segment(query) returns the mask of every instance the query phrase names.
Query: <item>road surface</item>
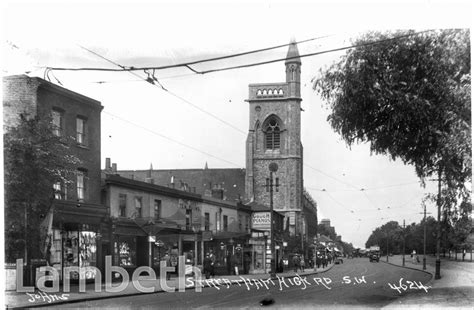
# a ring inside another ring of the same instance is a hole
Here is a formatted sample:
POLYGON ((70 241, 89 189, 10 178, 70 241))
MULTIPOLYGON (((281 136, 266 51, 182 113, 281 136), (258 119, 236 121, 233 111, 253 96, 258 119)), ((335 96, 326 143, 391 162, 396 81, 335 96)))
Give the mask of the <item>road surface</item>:
POLYGON ((379 262, 370 263, 368 258, 359 258, 355 259, 345 259, 343 264, 336 265, 330 270, 324 273, 302 277, 278 279, 266 283, 258 282, 249 282, 245 284, 203 288, 201 293, 190 289, 184 292, 165 293, 161 292, 135 296, 113 298, 101 300, 78 302, 56 306, 62 308, 70 307, 75 308, 90 307, 97 308, 108 307, 125 309, 145 307, 164 308, 248 308, 261 307, 261 303, 267 303, 274 307, 322 307, 326 308, 371 307, 379 308, 392 303, 402 296, 413 293, 424 294, 430 294, 430 288, 422 285, 429 282, 431 275, 421 271, 403 268, 379 262))

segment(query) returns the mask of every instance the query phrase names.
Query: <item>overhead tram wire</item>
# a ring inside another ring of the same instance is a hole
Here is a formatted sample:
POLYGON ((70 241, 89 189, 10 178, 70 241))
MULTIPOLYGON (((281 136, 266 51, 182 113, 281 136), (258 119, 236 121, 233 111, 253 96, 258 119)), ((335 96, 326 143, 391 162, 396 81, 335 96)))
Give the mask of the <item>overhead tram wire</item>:
MULTIPOLYGON (((158 80, 153 74, 153 78, 152 82, 147 79, 142 77, 136 73, 132 71, 126 71, 135 76, 146 82, 150 83, 151 85, 158 86, 163 90, 178 99, 182 101, 200 111, 225 124, 226 125, 243 134, 246 135, 247 133, 234 125, 213 114, 194 104, 188 100, 165 88, 158 80), (159 85, 153 84, 155 80, 159 85)), ((93 54, 119 67, 123 68, 123 66, 97 53, 91 50, 79 45, 80 47, 93 54)))
MULTIPOLYGON (((354 48, 374 45, 397 40, 433 31, 434 30, 424 30, 426 31, 415 32, 386 39, 341 47, 297 56, 288 58, 282 58, 259 62, 247 64, 200 71, 193 69, 196 74, 205 74, 223 71, 245 68, 262 65, 283 61, 294 59, 321 55, 324 54, 341 51, 354 48)), ((124 67, 120 65, 121 69, 101 68, 96 67, 74 68, 49 67, 47 68, 53 70, 74 71, 108 71, 117 72, 128 71, 161 70, 182 67, 187 67, 189 70, 189 66, 194 64, 222 59, 233 57, 237 57, 238 53, 233 55, 224 56, 211 59, 207 59, 199 61, 190 62, 172 65, 144 67, 124 67)), ((312 40, 318 39, 316 37, 312 40)), ((286 44, 285 46, 290 44, 286 44)))
POLYGON ((114 118, 116 118, 124 122, 141 129, 151 133, 167 140, 185 147, 192 150, 219 160, 240 168, 242 166, 235 163, 219 157, 207 152, 201 150, 174 139, 143 126, 135 123, 126 119, 108 112, 104 111, 102 112, 106 114, 107 114, 114 118))
MULTIPOLYGON (((144 67, 124 66, 114 63, 116 65, 123 69, 99 68, 68 68, 52 67, 49 69, 56 70, 79 71, 111 71, 113 72, 128 71, 159 70, 169 69, 176 68, 184 67, 196 73, 200 73, 199 71, 195 70, 190 67, 192 65, 208 62, 216 61, 226 59, 238 57, 261 52, 284 47, 291 45, 292 43, 288 43, 275 46, 253 50, 234 54, 216 57, 200 60, 176 64, 170 65, 151 67, 144 67)), ((294 43, 299 44, 321 39, 326 38, 333 35, 326 35, 324 36, 316 37, 295 42, 294 43)), ((91 51, 91 52, 104 59, 107 60, 107 59, 91 51)))

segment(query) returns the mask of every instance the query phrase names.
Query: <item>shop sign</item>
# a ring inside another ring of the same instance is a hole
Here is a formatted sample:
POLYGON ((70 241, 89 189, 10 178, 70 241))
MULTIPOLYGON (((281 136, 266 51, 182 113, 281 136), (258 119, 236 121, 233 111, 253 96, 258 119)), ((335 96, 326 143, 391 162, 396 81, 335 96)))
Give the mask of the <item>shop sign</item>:
POLYGON ((253 213, 252 216, 252 228, 263 229, 261 228, 268 229, 270 228, 270 212, 259 212, 257 213, 253 213))
POLYGON ((156 236, 154 236, 150 235, 149 237, 148 235, 148 242, 156 242, 156 236))

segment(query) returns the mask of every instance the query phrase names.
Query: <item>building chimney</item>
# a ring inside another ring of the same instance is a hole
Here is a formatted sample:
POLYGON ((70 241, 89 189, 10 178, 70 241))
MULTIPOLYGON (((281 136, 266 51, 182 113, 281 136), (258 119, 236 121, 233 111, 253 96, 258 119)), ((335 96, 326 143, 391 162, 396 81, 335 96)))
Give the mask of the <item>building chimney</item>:
POLYGON ((112 172, 115 173, 117 172, 117 165, 118 164, 114 163, 112 165, 112 172))
POLYGON ((111 160, 110 158, 106 158, 105 169, 105 170, 109 171, 111 168, 111 160))

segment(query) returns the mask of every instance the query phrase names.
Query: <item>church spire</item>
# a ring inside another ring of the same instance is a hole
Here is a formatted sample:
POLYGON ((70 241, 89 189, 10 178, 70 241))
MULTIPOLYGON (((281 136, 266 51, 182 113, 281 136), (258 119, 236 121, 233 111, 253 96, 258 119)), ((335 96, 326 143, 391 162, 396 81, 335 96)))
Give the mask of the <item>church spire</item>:
POLYGON ((286 59, 285 64, 294 63, 302 64, 301 63, 300 57, 296 42, 294 38, 292 38, 290 42, 286 59))
POLYGON ((299 53, 295 39, 292 39, 289 46, 287 56, 285 63, 286 69, 286 81, 289 86, 289 97, 297 98, 301 97, 300 85, 301 67, 301 61, 299 53))

